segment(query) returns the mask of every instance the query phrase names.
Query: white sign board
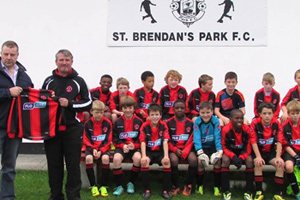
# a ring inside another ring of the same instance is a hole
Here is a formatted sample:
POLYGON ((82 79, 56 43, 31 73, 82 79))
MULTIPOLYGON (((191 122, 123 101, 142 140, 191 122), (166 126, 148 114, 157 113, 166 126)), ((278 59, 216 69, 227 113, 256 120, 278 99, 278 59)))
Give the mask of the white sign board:
POLYGON ((108 29, 108 46, 265 46, 267 43, 267 0, 109 0, 108 29))

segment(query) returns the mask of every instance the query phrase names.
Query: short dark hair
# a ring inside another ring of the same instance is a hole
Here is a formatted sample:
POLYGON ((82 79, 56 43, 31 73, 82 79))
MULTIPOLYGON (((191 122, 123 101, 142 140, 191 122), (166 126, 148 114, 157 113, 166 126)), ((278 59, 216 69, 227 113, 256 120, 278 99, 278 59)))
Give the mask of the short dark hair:
POLYGON ((183 103, 186 109, 186 104, 184 100, 182 99, 178 99, 174 102, 173 106, 174 108, 175 104, 179 103, 183 103))
POLYGON ((19 50, 19 48, 16 42, 12 41, 8 40, 10 41, 7 41, 2 44, 2 48, 1 48, 2 50, 4 46, 9 47, 7 48, 12 48, 16 47, 17 49, 17 53, 19 50))
POLYGON ((240 113, 244 115, 242 111, 238 109, 233 109, 230 113, 230 118, 232 118, 235 114, 240 113))
POLYGON ((273 104, 269 102, 262 102, 258 107, 257 111, 259 112, 257 113, 261 113, 263 109, 264 108, 271 109, 273 113, 275 112, 275 108, 273 104))
POLYGON ((239 80, 237 78, 237 74, 235 72, 229 71, 231 72, 227 72, 225 75, 225 81, 228 79, 234 79, 239 80))
POLYGON ((208 101, 204 101, 202 102, 201 102, 199 106, 199 110, 206 108, 210 110, 213 110, 213 106, 212 103, 211 103, 208 101))
POLYGON ((134 98, 130 96, 124 96, 126 97, 121 97, 120 104, 120 106, 121 108, 126 107, 131 107, 131 106, 135 107, 135 103, 136 105, 134 98))
POLYGON ((108 78, 112 80, 113 80, 112 76, 108 74, 105 74, 101 76, 100 81, 104 78, 108 78))
POLYGON ((210 76, 206 74, 203 74, 199 77, 198 82, 199 86, 201 89, 201 85, 204 84, 205 85, 206 84, 208 80, 212 80, 214 79, 210 76))
POLYGON ((148 77, 154 77, 154 74, 150 71, 146 71, 141 74, 141 79, 142 81, 146 81, 148 77))
POLYGON ((148 112, 150 116, 150 112, 154 112, 159 111, 160 115, 162 115, 162 109, 160 105, 156 103, 151 103, 148 109, 148 112))

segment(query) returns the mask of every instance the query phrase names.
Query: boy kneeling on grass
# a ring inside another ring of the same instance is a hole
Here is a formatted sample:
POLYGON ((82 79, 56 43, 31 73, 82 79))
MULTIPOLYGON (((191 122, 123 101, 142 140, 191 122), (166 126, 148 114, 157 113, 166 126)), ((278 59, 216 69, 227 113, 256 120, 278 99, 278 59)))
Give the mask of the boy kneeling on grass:
POLYGON ((263 177, 262 166, 266 164, 271 164, 276 168, 275 179, 275 195, 273 196, 273 200, 283 200, 282 194, 284 181, 284 162, 281 156, 282 148, 282 144, 284 140, 282 131, 282 127, 277 118, 273 118, 275 108, 273 104, 269 102, 262 102, 258 107, 257 111, 260 117, 253 120, 251 124, 251 129, 253 136, 250 140, 253 150, 252 156, 254 160, 255 169, 254 174, 255 172, 256 194, 254 200, 262 200, 264 197, 263 193, 262 188, 263 177))
POLYGON ((152 162, 156 161, 163 165, 163 174, 164 172, 163 181, 162 196, 166 199, 172 199, 169 193, 171 177, 171 172, 169 155, 168 142, 170 139, 166 123, 161 120, 162 114, 161 106, 156 103, 151 103, 148 110, 149 116, 149 120, 148 120, 142 124, 140 137, 142 158, 141 159, 141 173, 142 183, 145 191, 143 195, 144 199, 150 199, 150 183, 149 166, 152 162))
POLYGON ((203 196, 203 181, 205 172, 205 168, 209 163, 209 158, 210 156, 211 164, 215 167, 213 168, 214 178, 214 196, 221 196, 220 190, 221 182, 221 160, 223 153, 221 142, 221 129, 219 121, 217 117, 213 115, 213 106, 209 101, 205 101, 201 103, 200 102, 199 111, 200 116, 195 120, 194 125, 194 144, 198 157, 198 164, 197 187, 197 191, 203 196))
POLYGON ((108 187, 109 169, 109 151, 112 140, 112 125, 110 121, 102 115, 104 115, 105 106, 100 100, 95 100, 92 105, 91 113, 92 117, 86 122, 84 132, 83 141, 86 146, 86 170, 87 174, 91 187, 92 196, 94 197, 100 195, 104 197, 108 196, 107 187, 108 187), (94 173, 93 164, 94 160, 97 160, 101 158, 102 166, 101 185, 100 189, 96 186, 96 182, 94 173))
POLYGON ((222 130, 222 146, 224 152, 222 158, 222 165, 221 172, 222 170, 221 183, 223 192, 223 200, 231 200, 231 193, 229 190, 229 184, 230 178, 229 167, 232 162, 238 169, 240 169, 244 162, 246 166, 246 193, 244 193, 244 200, 252 200, 252 196, 254 176, 253 162, 251 154, 251 147, 249 139, 250 135, 250 128, 244 124, 244 115, 242 111, 238 109, 233 109, 230 114, 230 121, 222 130))
POLYGON ((286 107, 288 116, 289 118, 284 122, 282 126, 285 140, 285 144, 283 144, 283 145, 285 149, 285 153, 283 154, 283 158, 285 162, 285 165, 287 178, 292 188, 293 192, 295 195, 296 199, 300 200, 300 195, 299 188, 294 172, 294 165, 296 165, 300 170, 300 102, 295 100, 293 100, 288 103, 286 107))

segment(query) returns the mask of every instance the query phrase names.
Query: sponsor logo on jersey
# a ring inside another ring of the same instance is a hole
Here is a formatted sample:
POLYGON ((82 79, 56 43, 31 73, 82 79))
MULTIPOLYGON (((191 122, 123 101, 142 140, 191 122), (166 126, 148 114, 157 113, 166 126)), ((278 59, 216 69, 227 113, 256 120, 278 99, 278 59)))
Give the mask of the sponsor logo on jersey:
POLYGON ((158 146, 162 145, 161 144, 161 139, 159 139, 155 141, 148 141, 147 146, 151 148, 158 146))
POLYGON ((300 145, 300 139, 296 139, 298 140, 291 140, 291 144, 294 145, 300 145))
POLYGON ((92 141, 104 141, 106 137, 106 134, 102 134, 104 135, 95 136, 91 136, 92 141))
POLYGON ((180 135, 172 135, 172 140, 175 141, 187 141, 189 137, 189 134, 182 134, 180 135))
POLYGON ((131 131, 129 132, 121 132, 119 136, 120 139, 132 138, 136 138, 138 136, 138 132, 136 131, 131 131))
POLYGON ((234 149, 242 149, 244 145, 242 144, 238 145, 232 145, 231 147, 234 149))
POLYGON ((167 101, 164 103, 164 107, 173 107, 174 101, 167 101))
POLYGON ((263 145, 268 145, 273 144, 274 140, 273 136, 272 138, 270 138, 267 140, 263 139, 259 139, 258 142, 260 145, 265 146, 263 145))
POLYGON ((213 135, 209 135, 205 137, 200 138, 202 139, 201 140, 202 143, 211 142, 214 140, 214 136, 213 135))
POLYGON ((47 103, 42 101, 37 101, 39 102, 25 102, 23 105, 23 110, 34 110, 32 109, 37 108, 41 109, 46 107, 47 103))
POLYGON ((140 107, 146 109, 148 109, 150 105, 151 104, 141 103, 140 102, 140 107))

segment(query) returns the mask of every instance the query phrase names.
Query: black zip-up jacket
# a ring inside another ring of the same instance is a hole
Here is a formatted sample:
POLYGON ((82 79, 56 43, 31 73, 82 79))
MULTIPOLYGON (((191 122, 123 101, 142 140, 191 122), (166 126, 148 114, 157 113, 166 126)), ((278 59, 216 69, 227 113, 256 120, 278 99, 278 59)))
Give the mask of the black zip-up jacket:
MULTIPOLYGON (((1 56, 0 58, 0 128, 5 129, 7 128, 7 122, 13 97, 12 97, 10 93, 9 88, 15 87, 14 83, 13 82, 7 73, 3 70, 1 62, 1 56)), ((17 77, 16 86, 23 88, 33 87, 33 84, 30 78, 25 71, 26 71, 25 67, 20 63, 17 60, 16 64, 19 68, 18 70, 17 77)))
MULTIPOLYGON (((52 75, 46 78, 43 84, 42 88, 44 89, 53 90, 58 98, 65 98, 69 101, 67 107, 59 107, 58 110, 57 125, 62 126, 68 126, 80 123, 80 120, 76 116, 76 112, 88 111, 91 107, 92 102, 89 90, 83 78, 79 77, 77 72, 73 68, 70 74, 65 77, 59 76, 57 69, 52 71, 52 75)), ((59 129, 62 130, 64 129, 59 129)))

